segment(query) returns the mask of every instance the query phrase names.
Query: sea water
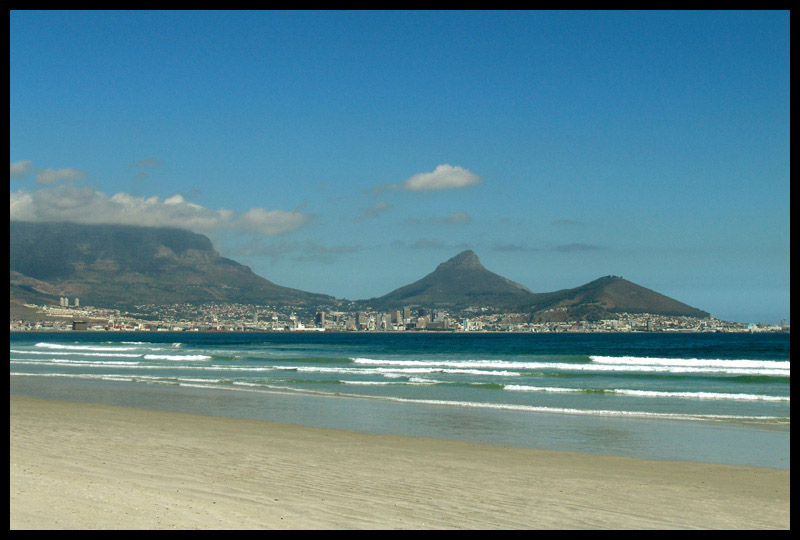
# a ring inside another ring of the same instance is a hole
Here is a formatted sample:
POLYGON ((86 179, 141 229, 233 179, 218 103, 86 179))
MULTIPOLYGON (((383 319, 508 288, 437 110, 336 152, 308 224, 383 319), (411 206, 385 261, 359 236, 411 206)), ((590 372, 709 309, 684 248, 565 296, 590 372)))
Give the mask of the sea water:
POLYGON ((257 333, 177 332, 117 333, 95 332, 34 333, 10 333, 11 393, 226 416, 260 419, 370 432, 447 438, 494 444, 660 459, 698 461, 789 468, 790 394, 790 349, 789 334, 658 333, 636 334, 408 333, 257 333))

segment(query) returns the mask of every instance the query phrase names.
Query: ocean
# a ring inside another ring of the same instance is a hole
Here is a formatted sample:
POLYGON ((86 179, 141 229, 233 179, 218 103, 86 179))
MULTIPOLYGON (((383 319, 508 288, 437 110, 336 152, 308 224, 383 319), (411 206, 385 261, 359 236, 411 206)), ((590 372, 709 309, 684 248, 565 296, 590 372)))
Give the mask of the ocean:
POLYGON ((10 392, 34 396, 266 420, 378 433, 447 438, 493 444, 667 460, 680 460, 789 468, 790 408, 790 334, 659 333, 621 334, 413 333, 43 332, 10 332, 10 392))

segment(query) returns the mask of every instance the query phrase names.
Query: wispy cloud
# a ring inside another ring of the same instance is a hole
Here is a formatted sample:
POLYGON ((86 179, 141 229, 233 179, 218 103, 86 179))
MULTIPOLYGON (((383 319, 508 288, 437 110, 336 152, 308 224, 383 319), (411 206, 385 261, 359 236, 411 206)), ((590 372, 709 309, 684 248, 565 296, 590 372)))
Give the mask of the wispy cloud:
POLYGON ((305 261, 327 263, 336 262, 341 256, 356 253, 363 250, 363 247, 350 245, 326 246, 318 244, 312 241, 294 242, 266 243, 257 238, 252 238, 244 243, 225 250, 226 255, 253 257, 270 257, 274 259, 281 259, 288 258, 295 261, 305 261))
POLYGON ((431 222, 451 225, 471 223, 472 219, 469 215, 463 212, 456 212, 448 215, 443 218, 431 218, 431 222))
POLYGON ((563 252, 578 252, 583 251, 602 250, 606 248, 592 244, 578 243, 570 243, 572 244, 559 245, 552 248, 554 251, 563 252))
POLYGON ((440 240, 428 239, 422 239, 409 243, 402 241, 395 241, 390 244, 390 247, 397 249, 422 250, 460 249, 469 249, 473 247, 467 243, 453 244, 449 244, 440 240))
POLYGON ((31 160, 20 160, 22 161, 10 162, 10 177, 12 178, 25 175, 32 169, 33 163, 31 160))
POLYGON ((124 193, 118 193, 110 197, 89 187, 77 187, 70 185, 62 185, 33 192, 19 191, 10 193, 10 219, 25 221, 66 221, 90 224, 118 224, 177 227, 199 232, 228 230, 254 233, 269 236, 290 232, 303 226, 309 219, 308 215, 298 212, 252 208, 241 214, 225 209, 213 210, 185 200, 183 196, 178 194, 162 199, 156 196, 140 197, 124 193))
POLYGON ((10 163, 10 178, 20 177, 26 175, 31 172, 35 173, 36 184, 41 185, 53 185, 58 183, 63 180, 75 180, 84 176, 85 172, 72 168, 59 168, 61 169, 50 168, 38 169, 33 167, 33 162, 30 160, 23 160, 10 163))
POLYGON ((428 191, 438 191, 462 188, 471 185, 477 184, 483 181, 480 176, 466 169, 459 166, 452 166, 448 164, 443 164, 436 167, 434 171, 419 173, 408 178, 399 184, 382 184, 375 187, 372 191, 378 193, 387 190, 428 191))
POLYGON ((435 240, 421 239, 407 246, 411 249, 440 249, 446 247, 445 243, 441 241, 435 240))
POLYGON ((432 224, 456 225, 472 223, 472 218, 466 212, 455 212, 442 217, 432 217, 424 219, 416 218, 410 218, 405 220, 405 223, 413 225, 422 225, 426 226, 432 224))
POLYGON ((579 243, 575 243, 559 245, 543 248, 533 247, 520 243, 496 243, 491 246, 493 251, 508 253, 532 253, 536 252, 549 251, 566 253, 599 250, 604 250, 604 247, 591 244, 579 243))
POLYGON ((53 169, 55 168, 46 168, 36 172, 36 183, 40 185, 52 185, 64 180, 74 180, 82 177, 85 173, 79 170, 71 168, 53 169))
POLYGON ((497 243, 490 246, 494 251, 507 253, 518 252, 533 252, 540 251, 540 248, 532 248, 522 244, 517 244, 497 243))
POLYGON ((158 167, 163 165, 162 161, 154 157, 150 157, 143 160, 136 162, 136 166, 141 167, 158 167))
POLYGON ((551 225, 557 227, 570 227, 581 226, 585 224, 581 221, 570 219, 561 219, 552 222, 551 225))
POLYGON ((389 209, 390 205, 385 201, 377 201, 372 207, 368 208, 362 210, 360 214, 353 219, 354 222, 360 222, 370 218, 374 218, 379 216, 382 213, 389 209))

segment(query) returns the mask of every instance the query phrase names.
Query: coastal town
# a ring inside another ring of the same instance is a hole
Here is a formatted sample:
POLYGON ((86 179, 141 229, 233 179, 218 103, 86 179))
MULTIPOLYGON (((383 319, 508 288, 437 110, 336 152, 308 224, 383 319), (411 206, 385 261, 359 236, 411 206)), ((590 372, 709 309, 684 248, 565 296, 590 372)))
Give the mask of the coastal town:
POLYGON ((10 331, 160 331, 289 332, 555 332, 589 333, 594 332, 789 332, 790 327, 785 319, 779 324, 731 322, 711 317, 705 318, 637 313, 617 313, 616 318, 576 321, 558 320, 557 313, 548 321, 531 322, 527 313, 500 312, 487 308, 476 307, 454 312, 443 309, 426 309, 414 305, 391 311, 373 311, 362 307, 340 306, 338 310, 293 306, 259 306, 231 303, 179 304, 165 306, 149 305, 136 306, 129 311, 80 305, 80 299, 61 298, 59 306, 26 304, 26 308, 38 315, 16 318, 12 315, 10 322, 10 331))

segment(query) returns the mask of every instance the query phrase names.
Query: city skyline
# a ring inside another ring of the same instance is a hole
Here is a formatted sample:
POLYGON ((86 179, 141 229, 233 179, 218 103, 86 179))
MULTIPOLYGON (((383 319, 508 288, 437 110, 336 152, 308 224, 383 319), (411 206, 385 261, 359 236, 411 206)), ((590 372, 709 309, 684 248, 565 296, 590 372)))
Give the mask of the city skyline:
POLYGON ((606 275, 617 275, 730 321, 776 323, 789 315, 789 12, 37 12, 11 11, 10 113, 11 219, 178 226, 209 236, 219 252, 279 285, 351 299, 377 297, 430 273, 439 263, 468 248, 477 252, 488 269, 538 292, 574 287, 606 275))

